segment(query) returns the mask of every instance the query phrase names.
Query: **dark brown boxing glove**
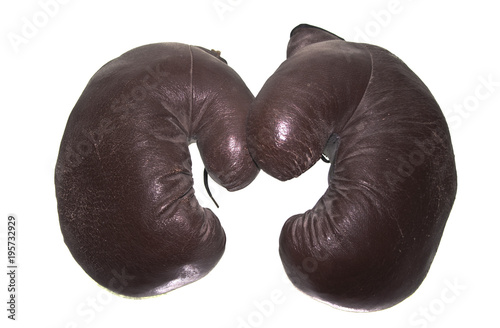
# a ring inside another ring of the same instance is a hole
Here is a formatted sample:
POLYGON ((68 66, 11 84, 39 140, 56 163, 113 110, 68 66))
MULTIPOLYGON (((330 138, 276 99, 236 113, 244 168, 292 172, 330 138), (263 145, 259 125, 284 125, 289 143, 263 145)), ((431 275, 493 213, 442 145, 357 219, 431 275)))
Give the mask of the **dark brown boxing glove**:
POLYGON ((200 206, 194 195, 189 144, 196 141, 206 169, 212 178, 231 192, 249 185, 259 171, 250 156, 246 144, 245 124, 249 107, 254 97, 241 79, 216 52, 199 47, 176 43, 161 43, 143 46, 132 50, 106 64, 92 77, 70 115, 62 140, 55 173, 56 192, 61 230, 66 244, 77 262, 96 282, 116 293, 134 297, 158 295, 200 279, 216 265, 224 251, 226 238, 219 221, 212 211, 200 206))
POLYGON ((269 174, 281 180, 297 177, 307 170, 324 154, 331 159, 327 190, 311 210, 288 219, 283 227, 279 242, 279 251, 286 273, 297 288, 316 299, 336 307, 357 311, 373 311, 390 307, 405 299, 415 291, 426 276, 436 252, 455 198, 457 181, 453 150, 447 124, 438 104, 424 83, 398 58, 386 50, 372 45, 348 42, 325 30, 308 25, 300 25, 292 31, 286 59, 264 85, 252 105, 247 128, 249 149, 258 166, 269 174))

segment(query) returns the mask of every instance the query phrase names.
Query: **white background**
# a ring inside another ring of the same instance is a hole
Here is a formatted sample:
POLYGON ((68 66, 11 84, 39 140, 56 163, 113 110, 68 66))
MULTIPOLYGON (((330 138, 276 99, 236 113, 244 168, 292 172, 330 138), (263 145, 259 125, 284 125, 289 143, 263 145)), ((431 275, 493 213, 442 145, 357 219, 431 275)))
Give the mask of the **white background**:
POLYGON ((1 2, 1 130, 0 171, 1 263, 7 263, 6 232, 8 214, 16 215, 18 222, 18 313, 16 322, 7 319, 7 276, 0 271, 1 326, 18 327, 113 327, 128 326, 161 327, 405 327, 498 327, 500 223, 499 216, 498 132, 500 93, 499 41, 500 22, 492 1, 477 0, 468 2, 423 0, 331 1, 198 0, 152 1, 27 0, 1 2), (221 207, 217 210, 207 197, 202 185, 202 167, 196 149, 192 147, 196 194, 202 205, 212 208, 222 222, 228 238, 226 252, 214 270, 202 280, 159 297, 143 300, 132 300, 111 295, 96 285, 73 260, 63 241, 59 228, 53 179, 59 144, 69 113, 90 78, 104 63, 135 47, 154 42, 175 41, 217 49, 246 82, 255 95, 285 57, 290 29, 301 23, 317 25, 351 41, 364 41, 385 47, 405 61, 430 88, 448 118, 455 150, 458 174, 458 194, 437 255, 427 278, 415 294, 393 308, 375 313, 362 314, 340 311, 318 302, 294 289, 284 274, 278 254, 278 238, 282 224, 290 215, 310 209, 326 189, 328 165, 321 163, 299 178, 287 183, 277 182, 262 172, 247 189, 232 194, 211 183, 212 190, 221 207))

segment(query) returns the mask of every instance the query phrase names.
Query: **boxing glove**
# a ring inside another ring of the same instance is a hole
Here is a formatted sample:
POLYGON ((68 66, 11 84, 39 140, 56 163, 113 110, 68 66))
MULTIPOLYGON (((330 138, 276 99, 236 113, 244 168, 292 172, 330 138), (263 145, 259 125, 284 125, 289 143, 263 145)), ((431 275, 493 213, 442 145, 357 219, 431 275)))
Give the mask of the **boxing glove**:
POLYGON ((115 293, 132 297, 142 297, 162 294, 197 280, 206 275, 216 264, 223 254, 225 246, 225 234, 218 219, 210 209, 201 207, 195 197, 188 144, 196 142, 207 173, 218 183, 230 191, 241 189, 250 183, 257 175, 258 169, 248 153, 245 130, 246 118, 253 96, 237 73, 215 52, 204 48, 177 43, 158 43, 136 48, 107 63, 91 78, 70 115, 62 139, 55 171, 55 183, 60 227, 66 244, 75 260, 99 284, 115 293))
POLYGON ((436 252, 455 198, 457 183, 453 149, 447 124, 440 108, 429 90, 411 69, 389 51, 373 45, 349 42, 321 28, 303 24, 292 30, 287 50, 287 58, 265 83, 252 104, 247 125, 248 145, 251 155, 261 169, 277 179, 286 180, 299 176, 323 156, 329 159, 328 188, 312 209, 289 218, 284 225, 279 240, 279 252, 285 270, 292 283, 300 290, 318 300, 339 308, 355 311, 373 311, 388 308, 404 300, 418 288, 427 274, 436 252))

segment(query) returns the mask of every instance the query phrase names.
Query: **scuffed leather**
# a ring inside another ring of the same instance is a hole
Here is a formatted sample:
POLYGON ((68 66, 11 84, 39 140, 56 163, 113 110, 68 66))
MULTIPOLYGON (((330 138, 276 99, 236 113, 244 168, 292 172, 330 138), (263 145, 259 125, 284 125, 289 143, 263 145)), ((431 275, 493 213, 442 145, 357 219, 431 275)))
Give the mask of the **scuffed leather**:
POLYGON ((304 293, 335 307, 357 311, 373 311, 390 307, 402 301, 417 289, 427 274, 436 252, 455 198, 457 181, 453 150, 446 121, 436 101, 424 83, 398 58, 386 50, 372 45, 348 42, 322 29, 303 24, 292 30, 286 59, 264 85, 252 105, 247 126, 249 151, 261 170, 283 181, 296 177, 310 168, 325 153, 332 161, 328 177, 329 188, 310 211, 290 217, 284 225, 279 240, 279 252, 286 272, 293 284, 304 293))
POLYGON ((56 193, 61 230, 66 244, 77 262, 98 283, 116 293, 134 297, 150 296, 164 293, 199 279, 207 274, 216 264, 223 254, 225 246, 225 234, 218 219, 210 209, 202 208, 195 198, 188 145, 196 141, 207 172, 217 182, 232 192, 245 187, 256 177, 258 170, 247 150, 245 127, 248 110, 254 97, 241 79, 216 52, 202 48, 178 43, 161 43, 143 46, 130 51, 104 65, 90 80, 70 115, 61 143, 55 174, 56 193))

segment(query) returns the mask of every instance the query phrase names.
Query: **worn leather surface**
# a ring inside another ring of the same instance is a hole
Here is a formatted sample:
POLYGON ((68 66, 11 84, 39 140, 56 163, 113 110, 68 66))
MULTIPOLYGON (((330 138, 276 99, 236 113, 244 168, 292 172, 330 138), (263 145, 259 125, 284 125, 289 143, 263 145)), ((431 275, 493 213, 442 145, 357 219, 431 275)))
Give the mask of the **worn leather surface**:
POLYGON ((224 231, 218 219, 210 209, 202 208, 195 197, 188 144, 196 142, 207 171, 215 181, 231 191, 241 189, 250 183, 258 173, 258 169, 248 153, 245 130, 246 118, 253 96, 242 80, 217 53, 203 48, 177 43, 161 43, 143 46, 130 51, 104 65, 90 80, 71 113, 62 139, 55 174, 55 182, 61 230, 66 244, 77 262, 98 283, 116 293, 135 297, 150 296, 164 293, 199 279, 208 273, 223 255, 226 241, 224 231))
POLYGON ((457 180, 453 150, 446 121, 436 101, 424 83, 396 56, 377 46, 348 42, 325 30, 307 25, 300 25, 292 31, 286 59, 266 82, 253 103, 248 122, 248 145, 253 158, 262 170, 282 181, 297 177, 310 168, 324 154, 332 160, 328 178, 329 188, 310 211, 290 217, 284 225, 279 241, 279 251, 286 273, 295 286, 308 295, 336 307, 357 311, 372 311, 387 308, 401 302, 415 291, 426 276, 435 255, 456 194, 457 180))

